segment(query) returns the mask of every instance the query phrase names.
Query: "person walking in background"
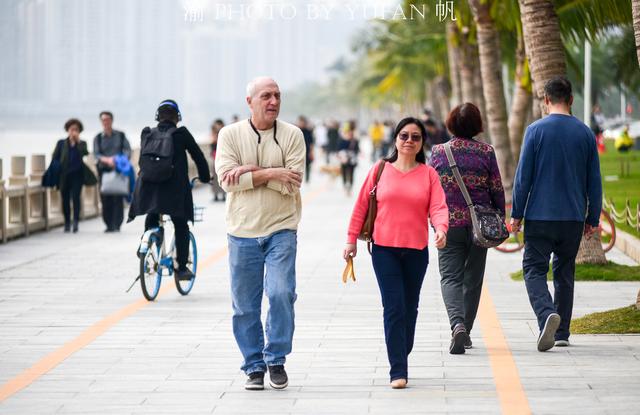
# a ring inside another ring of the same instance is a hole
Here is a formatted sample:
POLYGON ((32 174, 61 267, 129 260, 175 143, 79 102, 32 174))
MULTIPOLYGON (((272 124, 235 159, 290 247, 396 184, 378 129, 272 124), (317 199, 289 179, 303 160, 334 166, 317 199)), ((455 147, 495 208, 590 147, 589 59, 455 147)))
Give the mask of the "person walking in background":
POLYGON ((211 142, 210 146, 211 150, 211 156, 213 161, 212 168, 212 183, 213 201, 216 202, 219 200, 224 201, 226 200, 226 194, 224 190, 219 184, 217 176, 215 172, 215 159, 217 150, 218 142, 219 131, 225 126, 224 122, 220 119, 216 119, 211 126, 211 142))
MULTIPOLYGON (((449 350, 450 354, 462 354, 473 345, 470 336, 478 309, 482 288, 486 262, 487 249, 473 244, 472 227, 469 209, 448 161, 444 145, 436 144, 432 149, 430 164, 438 173, 445 193, 449 214, 449 227, 446 247, 439 249, 438 254, 442 295, 447 311, 452 332, 452 336, 449 350)), ((479 110, 473 103, 465 103, 454 108, 447 117, 446 126, 453 136, 450 142, 451 151, 472 201, 474 205, 490 207, 498 210, 505 217, 505 196, 493 146, 473 138, 483 131, 482 118, 479 110)))
POLYGON ((291 352, 294 329, 294 303, 296 299, 296 277, 297 229, 301 216, 301 199, 299 190, 304 172, 306 148, 302 131, 294 125, 277 120, 280 109, 281 97, 277 83, 272 78, 260 77, 248 83, 246 101, 252 114, 249 119, 227 126, 220 131, 216 167, 220 184, 228 194, 227 225, 233 313, 232 323, 234 336, 243 357, 242 369, 247 376, 245 390, 264 390, 264 374, 269 371, 270 385, 277 390, 288 387, 288 377, 284 367, 287 355, 291 352), (265 292, 269 302, 265 331, 261 319, 261 304, 265 292))
POLYGON ((323 122, 317 122, 314 129, 315 146, 313 147, 322 149, 325 157, 325 164, 329 165, 328 152, 328 143, 329 145, 328 136, 327 122, 321 121, 323 122))
POLYGON ((128 215, 131 222, 136 216, 146 214, 145 231, 159 226, 159 219, 161 214, 169 215, 174 225, 177 267, 176 274, 179 280, 192 280, 195 276, 187 267, 189 252, 189 232, 188 221, 194 221, 193 197, 188 174, 187 151, 196 165, 199 179, 202 183, 208 183, 210 179, 209 167, 205 157, 194 138, 185 126, 177 127, 182 118, 178 104, 173 100, 163 100, 156 110, 157 127, 153 128, 146 127, 141 131, 140 165, 140 178, 136 182, 133 199, 128 215), (170 159, 171 163, 157 162, 163 159, 170 159))
POLYGON ((371 159, 372 163, 376 161, 381 155, 381 151, 382 143, 384 139, 384 132, 385 132, 383 124, 376 119, 369 128, 368 134, 371 141, 372 147, 371 159))
POLYGON ((360 151, 359 141, 357 138, 356 123, 354 119, 346 123, 343 133, 344 138, 340 140, 338 148, 338 155, 341 165, 341 171, 344 189, 347 196, 351 195, 353 184, 355 168, 358 163, 358 159, 360 151))
POLYGON ((413 347, 420 292, 429 260, 428 250, 429 220, 435 229, 435 246, 442 249, 446 244, 449 214, 445 200, 445 196, 437 172, 426 164, 424 149, 425 129, 419 119, 409 117, 400 121, 395 131, 396 139, 393 154, 378 163, 370 170, 358 196, 349 225, 347 243, 342 255, 346 261, 349 256, 355 257, 357 253, 356 241, 367 216, 369 193, 377 186, 377 212, 373 234, 372 262, 382 297, 385 339, 390 367, 391 388, 405 388, 408 378, 408 357, 413 347), (384 169, 376 186, 375 179, 380 168, 384 169))
POLYGON ((57 142, 52 158, 60 163, 60 173, 58 187, 61 193, 62 207, 64 218, 64 232, 70 232, 72 228, 74 234, 78 231, 79 226, 81 203, 81 193, 83 185, 92 185, 96 183, 96 178, 83 161, 84 156, 88 156, 87 143, 80 139, 80 134, 83 130, 83 125, 79 119, 72 118, 65 123, 64 128, 68 135, 67 139, 62 139, 57 142), (71 202, 73 205, 73 225, 71 221, 71 202))
POLYGON ((434 145, 442 144, 447 142, 450 138, 444 128, 440 128, 439 123, 432 118, 428 118, 424 123, 427 132, 426 145, 427 150, 430 151, 434 145))
MULTIPOLYGON (((99 182, 102 183, 104 173, 116 170, 116 156, 122 155, 129 159, 131 155, 131 147, 124 133, 112 128, 113 120, 113 114, 108 111, 102 111, 99 115, 100 120, 103 127, 103 131, 95 136, 93 143, 94 157, 97 162, 97 167, 99 182)), ((102 216, 104 222, 106 226, 105 232, 119 232, 124 218, 124 199, 127 195, 115 195, 105 194, 101 192, 102 216)))
POLYGON ((310 179, 311 164, 313 163, 314 159, 314 140, 313 131, 308 121, 304 116, 300 115, 298 118, 297 125, 300 129, 302 131, 305 143, 306 152, 305 155, 305 183, 308 183, 310 179))
POLYGON ((337 153, 340 144, 341 138, 339 128, 339 122, 335 120, 330 120, 328 124, 327 136, 328 142, 327 146, 326 159, 327 164, 333 163, 331 159, 333 154, 337 153))
POLYGON ((589 238, 598 227, 602 201, 602 188, 598 153, 594 134, 585 124, 570 114, 573 99, 571 82, 564 77, 554 77, 544 85, 544 100, 550 114, 531 124, 526 130, 520 159, 515 176, 511 225, 513 231, 519 231, 523 218, 527 221, 524 231, 525 244, 523 262, 524 277, 530 302, 537 318, 540 331, 537 343, 537 350, 546 351, 555 346, 568 346, 574 294, 575 262, 582 236, 589 238), (553 252, 554 299, 550 294, 547 283, 550 257, 553 252))

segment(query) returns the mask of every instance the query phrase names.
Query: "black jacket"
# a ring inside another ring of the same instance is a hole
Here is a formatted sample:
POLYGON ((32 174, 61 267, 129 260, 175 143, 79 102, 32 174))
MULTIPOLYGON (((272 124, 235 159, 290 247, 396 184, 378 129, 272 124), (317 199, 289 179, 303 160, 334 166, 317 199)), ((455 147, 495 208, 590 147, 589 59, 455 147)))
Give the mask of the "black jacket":
MULTIPOLYGON (((52 160, 58 160, 60 167, 57 186, 60 190, 64 189, 66 185, 66 179, 69 167, 69 138, 61 139, 57 142, 54 152, 52 156, 52 160)), ((97 180, 94 174, 82 160, 83 157, 88 155, 87 144, 84 140, 80 140, 77 145, 78 150, 81 160, 83 179, 83 185, 90 186, 97 184, 97 180)))
MULTIPOLYGON (((174 144, 174 172, 172 177, 163 183, 152 183, 137 179, 132 201, 129 212, 129 221, 133 220, 136 216, 151 213, 166 214, 184 218, 193 222, 193 200, 189 182, 187 158, 186 152, 188 152, 196 165, 200 181, 207 183, 210 179, 210 170, 204 155, 191 133, 183 126, 174 131, 172 136, 174 144)), ((158 129, 163 131, 175 126, 172 122, 163 121, 158 124, 158 129)), ((149 134, 151 130, 148 126, 142 130, 141 137, 149 134)))

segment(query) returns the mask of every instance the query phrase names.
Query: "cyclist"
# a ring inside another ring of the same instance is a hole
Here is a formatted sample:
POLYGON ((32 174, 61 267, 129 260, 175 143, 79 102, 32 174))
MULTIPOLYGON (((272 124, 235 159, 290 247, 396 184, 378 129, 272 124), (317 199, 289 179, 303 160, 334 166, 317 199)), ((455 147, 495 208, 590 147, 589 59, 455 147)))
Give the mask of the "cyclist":
POLYGON ((177 262, 178 267, 176 271, 179 280, 190 280, 195 276, 187 268, 189 235, 188 221, 193 221, 193 201, 189 178, 186 151, 190 155, 197 167, 199 180, 204 183, 208 183, 210 179, 210 171, 204 155, 194 138, 185 126, 176 127, 181 120, 181 113, 177 103, 172 100, 165 100, 160 103, 156 112, 156 119, 158 123, 155 128, 145 127, 141 134, 140 163, 140 176, 136 184, 129 214, 129 222, 139 215, 146 214, 145 230, 159 226, 159 214, 169 214, 174 225, 177 262))

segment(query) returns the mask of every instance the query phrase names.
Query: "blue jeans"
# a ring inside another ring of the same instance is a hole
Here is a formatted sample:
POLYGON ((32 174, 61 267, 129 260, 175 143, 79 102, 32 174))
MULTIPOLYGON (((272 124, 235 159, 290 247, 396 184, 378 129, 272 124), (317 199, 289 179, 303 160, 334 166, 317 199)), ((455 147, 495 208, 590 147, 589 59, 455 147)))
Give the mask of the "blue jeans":
POLYGON ((540 331, 542 331, 547 318, 552 313, 558 313, 561 318, 561 323, 555 334, 555 340, 568 340, 570 335, 570 326, 573 305, 575 272, 575 261, 579 248, 584 226, 583 222, 563 221, 540 221, 528 220, 524 229, 525 247, 523 262, 524 278, 530 302, 537 318, 540 331), (550 257, 553 252, 552 266, 554 289, 554 295, 553 300, 548 288, 547 277, 550 257))
POLYGON ((281 230, 265 237, 253 238, 244 238, 228 235, 229 257, 233 314, 232 324, 234 336, 244 358, 241 368, 247 375, 254 372, 265 371, 268 366, 285 364, 286 356, 291 352, 294 329, 294 303, 297 296, 295 292, 296 283, 295 264, 297 248, 297 233, 292 230, 281 230), (269 308, 266 320, 266 346, 265 333, 261 320, 261 306, 264 291, 269 301, 269 308))
POLYGON ((385 247, 374 244, 372 250, 372 261, 382 298, 385 339, 390 367, 390 381, 401 378, 408 379, 408 356, 413 348, 420 293, 427 268, 429 259, 427 246, 421 250, 406 248, 385 247))

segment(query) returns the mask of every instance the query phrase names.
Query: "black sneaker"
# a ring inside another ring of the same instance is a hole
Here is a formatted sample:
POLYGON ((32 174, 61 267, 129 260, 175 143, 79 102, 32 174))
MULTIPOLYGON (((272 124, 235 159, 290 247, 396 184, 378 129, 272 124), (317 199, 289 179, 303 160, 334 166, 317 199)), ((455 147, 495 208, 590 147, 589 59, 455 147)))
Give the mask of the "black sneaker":
POLYGON ((449 350, 450 354, 465 354, 465 345, 469 337, 465 327, 463 323, 458 323, 453 329, 451 342, 449 350))
POLYGON ((175 270, 178 280, 183 281, 189 281, 194 278, 195 278, 195 276, 189 269, 185 268, 181 269, 179 269, 175 270))
POLYGON ((264 390, 264 372, 259 371, 249 374, 247 379, 245 383, 245 390, 264 390))
POLYGON ((275 389, 285 389, 288 385, 288 377, 283 365, 268 366, 270 379, 269 384, 275 389))

